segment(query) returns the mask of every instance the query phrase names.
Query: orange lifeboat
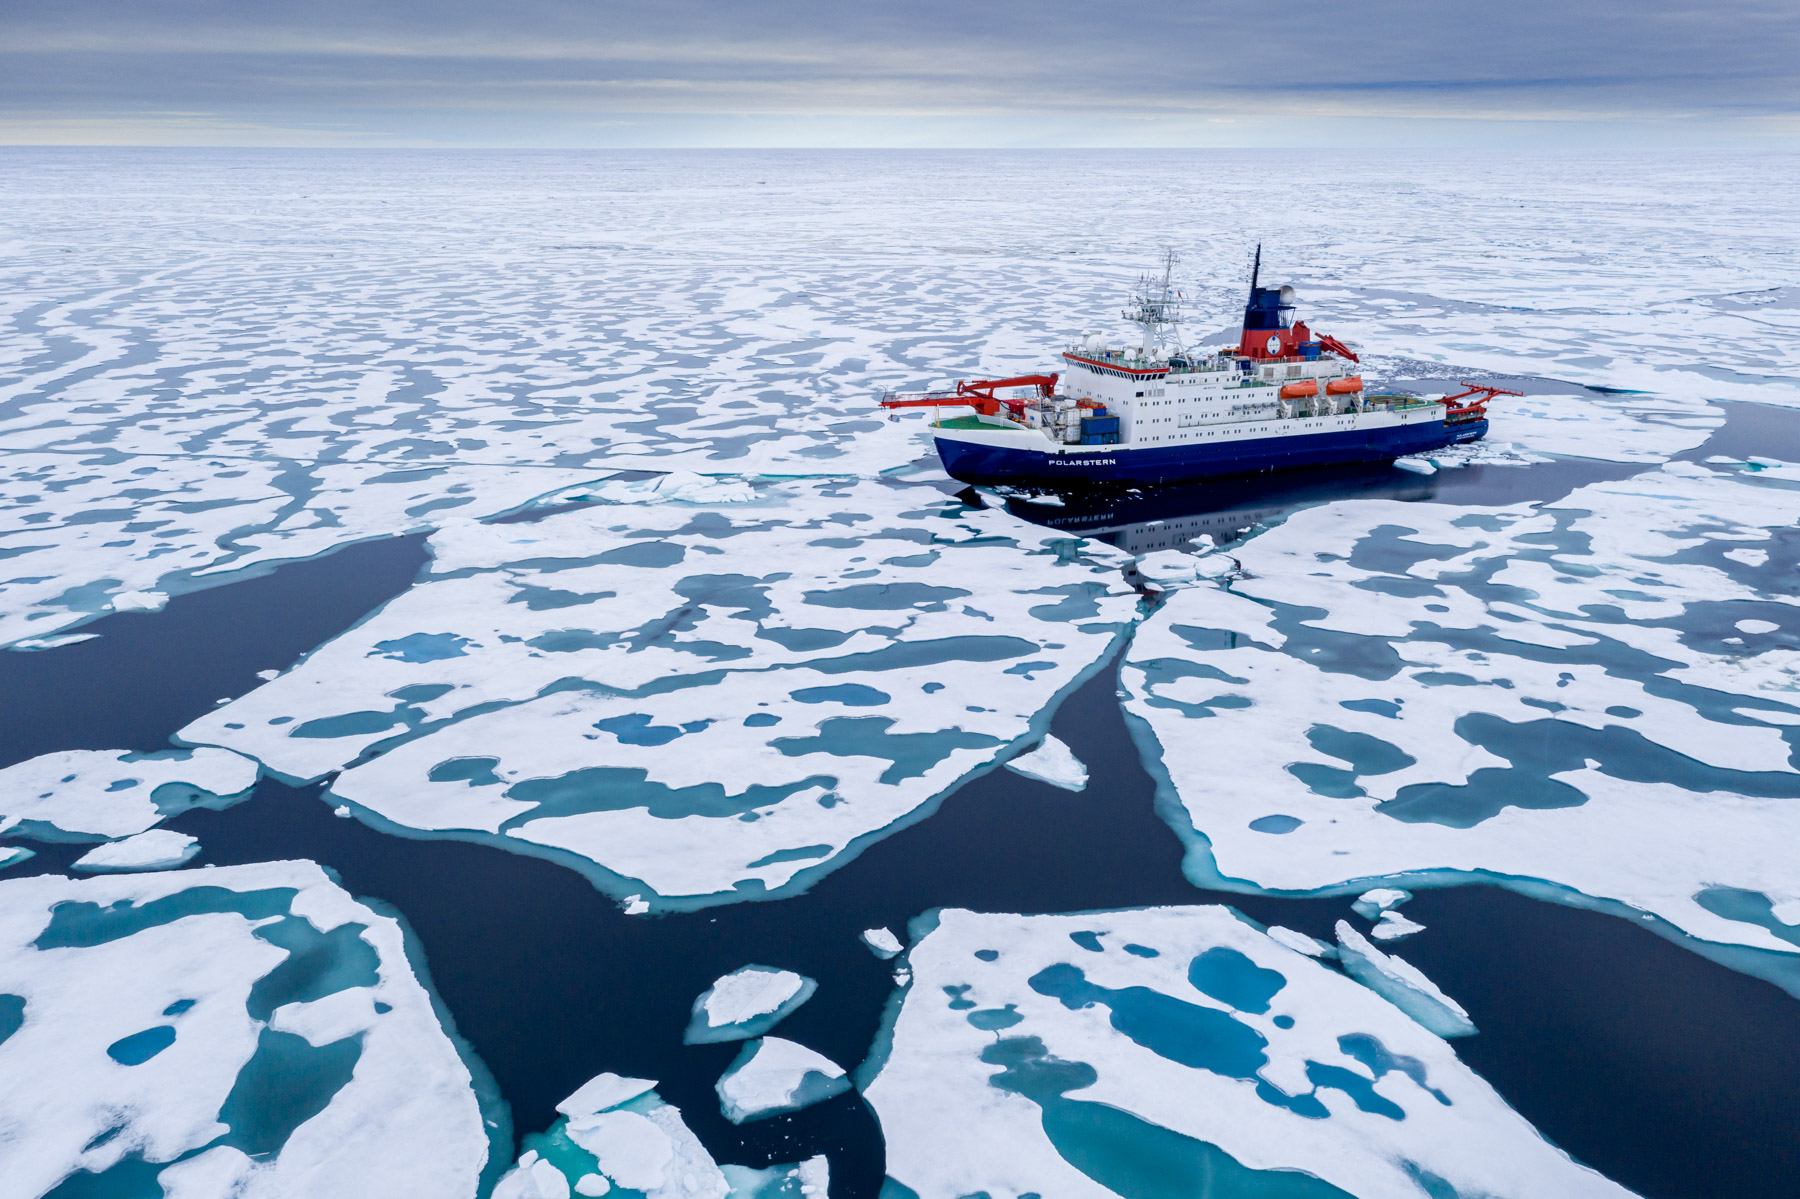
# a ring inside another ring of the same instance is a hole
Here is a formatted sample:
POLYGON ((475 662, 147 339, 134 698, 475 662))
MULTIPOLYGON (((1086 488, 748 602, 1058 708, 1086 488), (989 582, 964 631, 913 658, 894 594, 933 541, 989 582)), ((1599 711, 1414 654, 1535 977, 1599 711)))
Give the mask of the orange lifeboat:
POLYGON ((1342 395, 1358 393, 1364 390, 1363 379, 1359 376, 1352 376, 1344 379, 1330 381, 1327 386, 1327 395, 1342 395))
POLYGON ((1318 392, 1318 381, 1309 379, 1283 385, 1279 392, 1281 399, 1300 399, 1315 396, 1318 392))

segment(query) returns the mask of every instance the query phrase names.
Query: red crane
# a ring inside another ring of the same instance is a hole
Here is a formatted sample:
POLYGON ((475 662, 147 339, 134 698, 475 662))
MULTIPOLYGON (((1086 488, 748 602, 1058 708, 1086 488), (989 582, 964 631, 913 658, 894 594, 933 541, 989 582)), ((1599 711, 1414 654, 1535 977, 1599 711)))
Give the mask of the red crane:
POLYGON ((1485 405, 1500 395, 1521 397, 1523 393, 1497 387, 1473 384, 1467 381, 1460 381, 1466 391, 1445 396, 1443 401, 1446 406, 1446 420, 1456 422, 1486 418, 1485 405))
POLYGON ((1035 389, 1037 398, 1047 399, 1052 396, 1059 376, 1055 373, 1020 376, 996 380, 958 381, 952 390, 918 393, 890 393, 883 396, 879 403, 885 409, 969 405, 982 415, 996 415, 1003 405, 1015 416, 1021 415, 1030 398, 1001 397, 995 394, 999 389, 1029 387, 1035 389))

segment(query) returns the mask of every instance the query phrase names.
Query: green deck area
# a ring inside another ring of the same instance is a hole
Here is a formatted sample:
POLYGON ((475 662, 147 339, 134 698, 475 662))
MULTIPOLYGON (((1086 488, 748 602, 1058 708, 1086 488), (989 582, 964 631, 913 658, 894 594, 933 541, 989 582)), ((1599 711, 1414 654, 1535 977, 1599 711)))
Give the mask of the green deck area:
POLYGON ((964 430, 991 429, 1004 429, 1017 427, 1013 425, 990 421, 974 415, 967 415, 940 421, 936 424, 937 428, 964 430))

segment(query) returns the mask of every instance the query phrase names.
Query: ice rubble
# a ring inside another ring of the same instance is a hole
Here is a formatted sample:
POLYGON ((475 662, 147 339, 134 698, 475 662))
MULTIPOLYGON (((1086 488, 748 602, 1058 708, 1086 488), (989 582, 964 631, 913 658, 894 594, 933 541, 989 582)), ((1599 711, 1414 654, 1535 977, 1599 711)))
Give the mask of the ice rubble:
POLYGON ((1060 739, 1047 734, 1038 748, 1028 753, 1009 760, 1005 766, 1016 772, 1066 790, 1081 791, 1087 786, 1088 772, 1085 766, 1060 739))
POLYGON ((243 796, 257 781, 257 762, 233 752, 212 748, 145 752, 74 750, 43 755, 0 770, 0 834, 17 833, 55 839, 124 838, 151 829, 165 818, 193 806, 217 806, 243 796))
POLYGON ((722 977, 695 999, 684 1040, 691 1044, 748 1039, 767 1031, 810 999, 818 987, 814 980, 791 971, 751 964, 722 977))
POLYGON ((1629 1193, 1569 1159, 1516 1114, 1441 1041, 1368 989, 1278 943, 1224 907, 1188 907, 1045 916, 988 915, 948 909, 916 934, 911 956, 917 976, 885 1031, 862 1087, 883 1128, 889 1177, 923 1199, 944 1199, 976 1193, 1070 1197, 1205 1191, 1207 1180, 1221 1191, 1326 1196, 1362 1195, 1625 1196, 1629 1193))
POLYGON ((1553 504, 1482 508, 1356 500, 1300 512, 1243 549, 1254 577, 1227 589, 1175 594, 1137 633, 1123 673, 1130 711, 1148 725, 1151 767, 1166 771, 1186 815, 1190 873, 1200 880, 1236 879, 1272 889, 1307 890, 1425 871, 1473 871, 1530 888, 1534 879, 1648 912, 1701 939, 1791 953, 1798 947, 1757 918, 1723 914, 1741 892, 1765 906, 1800 899, 1800 877, 1788 848, 1800 839, 1800 775, 1793 767, 1800 605, 1779 583, 1779 571, 1726 556, 1736 546, 1787 547, 1784 531, 1800 517, 1800 490, 1765 475, 1677 463, 1626 480, 1590 485, 1553 504), (1763 619, 1784 631, 1730 640, 1736 620, 1763 619))
POLYGON ((98 846, 76 859, 72 865, 74 869, 85 871, 119 871, 167 869, 182 865, 193 858, 201 848, 197 838, 170 830, 154 829, 98 846))
POLYGON ((784 1038, 768 1036, 747 1044, 716 1084, 723 1113, 732 1123, 739 1124, 810 1106, 847 1090, 851 1084, 842 1068, 821 1054, 784 1038))
POLYGON ((527 1134, 518 1163, 497 1182, 490 1199, 568 1199, 569 1195, 598 1196, 620 1192, 645 1199, 825 1199, 829 1171, 823 1156, 793 1165, 757 1169, 716 1163, 685 1123, 678 1108, 665 1102, 654 1090, 655 1082, 607 1073, 595 1077, 556 1107, 562 1117, 544 1133, 527 1134))
POLYGON ((531 524, 457 525, 432 537, 429 577, 289 672, 186 727, 182 739, 246 751, 280 774, 310 780, 342 768, 330 795, 390 828, 472 837, 569 861, 615 895, 640 894, 655 908, 759 896, 802 884, 1038 731, 1056 698, 1098 663, 1138 608, 1118 569, 1127 557, 1108 547, 1061 538, 1003 512, 969 508, 928 488, 842 481, 768 485, 758 505, 602 505, 553 514, 531 524))
POLYGON ((1371 934, 1378 941, 1398 940, 1423 931, 1425 926, 1409 918, 1397 911, 1389 910, 1380 913, 1371 934))
POLYGON ((1381 915, 1404 904, 1412 898, 1412 893, 1399 888, 1373 888, 1360 895, 1352 905, 1354 911, 1366 919, 1373 921, 1379 919, 1381 915))
POLYGON ((481 1176, 505 1110, 477 1093, 474 1075, 440 1025, 431 996, 416 975, 398 922, 352 899, 312 862, 279 862, 152 875, 116 875, 79 880, 50 875, 0 881, 0 990, 23 998, 24 1023, 0 1043, 0 1123, 11 1131, 0 1145, 0 1173, 13 1193, 39 1196, 80 1170, 105 1176, 109 1185, 156 1186, 175 1197, 382 1194, 476 1195, 481 1176))

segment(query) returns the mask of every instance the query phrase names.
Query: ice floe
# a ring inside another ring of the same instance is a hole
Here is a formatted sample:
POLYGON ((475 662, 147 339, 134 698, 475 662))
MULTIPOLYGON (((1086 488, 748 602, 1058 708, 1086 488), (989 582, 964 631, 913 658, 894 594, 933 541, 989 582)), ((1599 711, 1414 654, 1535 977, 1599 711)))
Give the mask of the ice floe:
POLYGON ((945 1199, 977 1193, 1066 1197, 1185 1193, 1275 1193, 1311 1196, 1617 1196, 1630 1194, 1553 1147, 1455 1056, 1449 1045, 1367 988, 1273 940, 1225 907, 1184 907, 1044 916, 989 915, 948 909, 919 924, 910 954, 917 976, 885 1028, 861 1084, 882 1125, 889 1178, 923 1199, 945 1199))
POLYGON ((817 989, 816 981, 791 971, 751 964, 722 977, 695 999, 684 1039, 691 1044, 738 1040, 754 1037, 771 1028, 810 999, 817 989))
POLYGON ((1011 759, 1005 764, 1009 769, 1066 790, 1079 791, 1086 787, 1088 780, 1088 769, 1061 740, 1051 735, 1046 735, 1039 747, 1029 753, 1011 759))
POLYGON ((74 869, 93 872, 167 869, 182 865, 199 853, 200 845, 197 837, 164 829, 153 829, 98 846, 76 859, 72 865, 74 869))
POLYGON ((1800 947, 1757 917, 1724 914, 1742 891, 1766 905, 1800 899, 1800 868, 1787 848, 1800 840, 1800 778, 1793 757, 1800 698, 1800 604, 1779 580, 1800 551, 1786 532, 1800 516, 1800 490, 1768 473, 1673 464, 1626 480, 1589 485, 1554 503, 1485 508, 1352 500, 1301 512, 1242 548, 1253 577, 1228 588, 1176 592, 1137 632, 1123 674, 1129 711, 1146 724, 1148 762, 1171 780, 1193 877, 1295 892, 1444 870, 1635 907, 1701 939, 1794 954, 1800 947), (1753 566, 1725 555, 1746 543, 1779 551, 1781 565, 1753 566), (1774 633, 1738 630, 1747 618, 1778 626, 1774 633))
POLYGON ((866 930, 860 934, 860 938, 864 943, 879 959, 888 960, 899 955, 903 950, 903 945, 891 930, 885 927, 880 927, 866 930))
POLYGON ((1382 914, 1407 902, 1413 897, 1411 892, 1396 888, 1375 888, 1364 892, 1352 904, 1353 909, 1367 920, 1378 920, 1382 914))
POLYGON ((50 839, 122 838, 146 831, 168 817, 195 806, 217 807, 243 797, 255 782, 258 772, 256 761, 233 752, 212 748, 144 752, 75 750, 46 754, 0 770, 0 832, 50 839))
POLYGON ((1402 959, 1378 950, 1343 920, 1335 925, 1339 948, 1338 958, 1352 976, 1380 994, 1434 1033, 1447 1038, 1474 1035, 1477 1030, 1464 1009, 1413 966, 1402 959))
POLYGON ((731 1199, 825 1199, 829 1191, 829 1161, 824 1155, 816 1155, 794 1165, 774 1166, 759 1170, 743 1166, 725 1165, 722 1170, 731 1185, 731 1199))
POLYGON ((75 1174, 93 1188, 192 1197, 390 1194, 476 1197, 494 1138, 504 1137, 504 1109, 446 1035, 396 920, 354 900, 312 862, 278 862, 151 875, 114 875, 78 880, 48 875, 0 881, 0 990, 22 999, 23 1023, 0 1041, 0 1126, 0 1172, 10 1193, 40 1196, 75 1174))
POLYGON ((1724 420, 1723 411, 1715 405, 1665 399, 1649 395, 1601 396, 1534 394, 1521 397, 1499 397, 1489 407, 1490 433, 1484 445, 1511 442, 1527 452, 1618 462, 1659 463, 1678 453, 1699 447, 1724 420))
POLYGON ((1394 910, 1380 912, 1371 934, 1376 940, 1385 942, 1404 938, 1423 931, 1425 926, 1394 910))
POLYGON ((842 1068, 818 1052, 783 1038, 768 1036, 747 1044, 716 1084, 723 1113, 731 1121, 738 1124, 809 1106, 847 1090, 851 1084, 842 1068))
POLYGON ((972 509, 927 487, 846 481, 762 485, 757 505, 598 505, 513 525, 456 525, 433 536, 429 577, 285 674, 186 727, 183 739, 246 751, 283 776, 309 780, 342 769, 329 794, 385 828, 470 837, 576 864, 615 896, 640 895, 655 908, 757 897, 800 886, 1042 729, 1058 697, 1096 666, 1139 609, 1116 549, 1058 536, 999 510, 972 509))

